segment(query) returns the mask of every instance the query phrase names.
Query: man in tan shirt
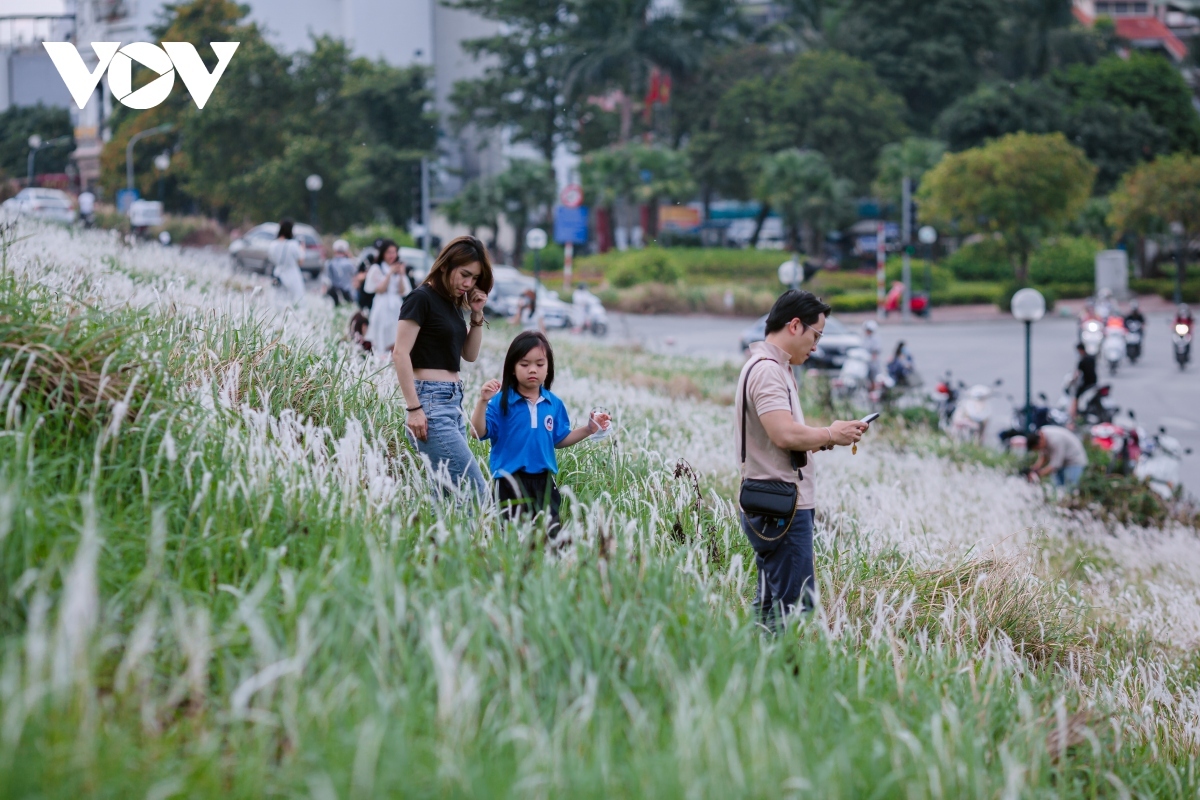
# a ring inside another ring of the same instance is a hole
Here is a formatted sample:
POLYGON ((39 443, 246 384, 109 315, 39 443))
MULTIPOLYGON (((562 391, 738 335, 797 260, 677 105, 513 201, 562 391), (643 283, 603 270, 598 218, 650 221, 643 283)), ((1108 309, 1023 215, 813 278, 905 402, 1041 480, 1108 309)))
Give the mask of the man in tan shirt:
POLYGON ((831 308, 810 292, 792 289, 779 297, 767 317, 765 341, 750 346, 750 356, 739 378, 735 407, 738 435, 736 443, 740 459, 742 445, 743 387, 748 398, 745 417, 745 459, 741 466, 742 479, 794 482, 798 488, 796 510, 791 519, 772 519, 742 512, 742 527, 757 556, 758 582, 755 603, 761 623, 774 631, 800 603, 803 611, 812 610, 815 581, 813 554, 813 523, 815 503, 815 470, 811 458, 800 470, 793 467, 792 453, 809 453, 858 442, 868 426, 859 420, 837 421, 826 427, 807 427, 790 366, 803 364, 816 348, 831 308))

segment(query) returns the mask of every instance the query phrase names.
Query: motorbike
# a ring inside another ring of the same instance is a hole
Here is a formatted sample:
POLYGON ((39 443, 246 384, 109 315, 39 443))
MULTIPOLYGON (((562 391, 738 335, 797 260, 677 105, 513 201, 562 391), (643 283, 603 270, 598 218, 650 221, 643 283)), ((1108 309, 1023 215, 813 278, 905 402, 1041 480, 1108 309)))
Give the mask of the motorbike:
POLYGON ((1166 500, 1171 500, 1180 482, 1180 467, 1183 456, 1191 454, 1192 449, 1183 447, 1177 438, 1168 435, 1165 427, 1160 426, 1157 433, 1146 441, 1143 453, 1134 470, 1135 477, 1148 483, 1150 488, 1166 500))
POLYGON ((1106 327, 1101 348, 1102 355, 1111 375, 1115 375, 1125 355, 1126 347, 1126 332, 1122 321, 1116 317, 1111 317, 1106 327))
MULTIPOLYGON (((1089 426, 1104 422, 1111 422, 1121 408, 1111 402, 1111 386, 1107 384, 1093 386, 1085 391, 1079 399, 1076 408, 1076 421, 1089 426)), ((1065 415, 1069 415, 1069 410, 1074 393, 1075 378, 1073 373, 1067 375, 1064 381, 1062 392, 1055 407, 1065 415)))
POLYGON ((1088 355, 1097 356, 1100 352, 1101 346, 1104 339, 1104 327, 1099 319, 1089 318, 1082 322, 1079 334, 1079 340, 1083 345, 1088 355))
POLYGON ((1175 358, 1180 370, 1184 370, 1190 358, 1190 348, 1193 332, 1191 323, 1178 321, 1173 325, 1172 340, 1175 358))
POLYGON ((1099 423, 1090 427, 1089 436, 1092 444, 1109 455, 1108 473, 1130 474, 1135 468, 1140 459, 1141 453, 1140 441, 1142 437, 1131 411, 1127 420, 1099 423))
POLYGON ((609 328, 607 311, 598 297, 589 293, 583 302, 572 306, 572 316, 575 327, 581 331, 588 332, 598 337, 606 336, 609 328))
POLYGON ((1129 360, 1131 364, 1135 364, 1140 357, 1142 348, 1143 323, 1137 320, 1127 320, 1125 324, 1126 331, 1125 336, 1125 344, 1126 356, 1129 360))
POLYGON ((1017 402, 1012 396, 1008 398, 1012 407, 1012 426, 1000 433, 999 437, 1003 449, 1014 452, 1023 451, 1026 447, 1026 438, 1029 433, 1048 425, 1067 426, 1069 422, 1069 416, 1066 410, 1051 406, 1045 393, 1038 394, 1039 402, 1032 402, 1029 410, 1031 413, 1027 416, 1025 407, 1017 402))
POLYGON ((993 387, 1001 385, 1002 381, 998 379, 993 385, 976 384, 970 387, 966 392, 966 399, 959 403, 951 417, 950 426, 951 436, 960 441, 974 440, 982 445, 985 431, 991 416, 990 400, 993 394, 993 387))
POLYGON ((952 379, 951 372, 947 371, 943 377, 937 382, 931 395, 935 403, 940 427, 944 430, 948 430, 957 405, 960 392, 966 387, 961 380, 956 382, 952 379))
MULTIPOLYGON (((902 312, 902 308, 904 284, 896 281, 885 297, 884 308, 885 315, 902 312)), ((929 299, 925 294, 913 292, 910 301, 912 313, 917 316, 924 317, 928 316, 929 310, 929 299)))
POLYGON ((858 403, 865 405, 865 401, 870 399, 870 393, 875 382, 871 372, 871 355, 865 348, 853 347, 846 352, 845 360, 837 376, 832 379, 831 384, 834 397, 840 400, 851 400, 857 398, 858 403))

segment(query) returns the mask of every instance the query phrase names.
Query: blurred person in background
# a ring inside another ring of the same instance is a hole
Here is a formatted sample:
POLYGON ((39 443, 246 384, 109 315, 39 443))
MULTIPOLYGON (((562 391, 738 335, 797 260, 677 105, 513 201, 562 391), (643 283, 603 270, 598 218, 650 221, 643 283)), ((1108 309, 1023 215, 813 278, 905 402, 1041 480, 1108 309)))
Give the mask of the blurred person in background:
POLYGON ((1084 393, 1096 385, 1098 380, 1095 357, 1089 354, 1082 343, 1078 343, 1076 347, 1079 359, 1073 378, 1074 392, 1071 403, 1069 424, 1073 427, 1078 410, 1079 402, 1084 393))
POLYGON ((95 196, 90 190, 84 190, 77 198, 79 214, 85 228, 91 228, 94 226, 95 196))
POLYGON ((393 347, 403 299, 413 291, 407 273, 405 263, 400 259, 398 245, 390 239, 384 239, 374 262, 367 272, 362 288, 374 296, 368 323, 368 336, 372 342, 374 351, 382 356, 390 352, 393 347))
POLYGON ((898 386, 906 386, 914 369, 914 360, 905 342, 901 340, 897 345, 894 355, 887 365, 888 374, 898 386))
POLYGON ((1030 452, 1036 451, 1039 456, 1028 472, 1028 477, 1031 482, 1038 482, 1047 477, 1051 477, 1053 484, 1058 488, 1071 489, 1077 487, 1088 462, 1086 451, 1080 439, 1068 429, 1054 425, 1047 425, 1027 435, 1027 446, 1030 452))
POLYGON ((520 325, 523 331, 535 330, 545 333, 544 316, 538 308, 537 295, 535 289, 526 289, 521 295, 518 303, 516 313, 511 321, 515 325, 520 325))
POLYGON ((881 363, 882 344, 878 335, 878 323, 874 320, 868 320, 863 323, 862 329, 864 340, 863 346, 870 355, 868 380, 871 388, 875 386, 878 377, 882 370, 881 363))
POLYGON ((326 276, 330 285, 325 293, 333 300, 336 308, 344 300, 350 302, 353 296, 353 279, 356 268, 351 256, 349 243, 343 239, 337 239, 333 245, 333 256, 327 262, 325 266, 326 276))
POLYGON ((268 258, 273 267, 273 274, 279 281, 282 289, 292 304, 298 304, 303 297, 305 291, 303 278, 299 265, 303 257, 303 250, 301 245, 293 236, 294 221, 286 217, 280 223, 277 237, 268 248, 268 258))

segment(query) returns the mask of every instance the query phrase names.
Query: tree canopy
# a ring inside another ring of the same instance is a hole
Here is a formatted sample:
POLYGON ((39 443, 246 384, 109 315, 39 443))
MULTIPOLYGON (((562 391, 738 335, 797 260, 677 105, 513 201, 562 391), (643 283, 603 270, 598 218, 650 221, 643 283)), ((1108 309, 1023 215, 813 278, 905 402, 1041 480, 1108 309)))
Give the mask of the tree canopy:
POLYGON ((1120 230, 1142 233, 1163 229, 1175 222, 1183 225, 1185 238, 1189 240, 1200 235, 1200 156, 1187 153, 1176 153, 1139 166, 1128 174, 1110 197, 1111 208, 1108 218, 1109 224, 1120 230))
POLYGON ((1013 263, 1017 282, 1025 283, 1030 255, 1040 239, 1062 228, 1080 213, 1089 199, 1096 171, 1083 152, 1069 143, 1061 133, 1043 134, 1018 133, 1007 135, 984 146, 948 155, 924 177, 919 193, 923 214, 961 234, 980 233, 999 234, 1013 263))

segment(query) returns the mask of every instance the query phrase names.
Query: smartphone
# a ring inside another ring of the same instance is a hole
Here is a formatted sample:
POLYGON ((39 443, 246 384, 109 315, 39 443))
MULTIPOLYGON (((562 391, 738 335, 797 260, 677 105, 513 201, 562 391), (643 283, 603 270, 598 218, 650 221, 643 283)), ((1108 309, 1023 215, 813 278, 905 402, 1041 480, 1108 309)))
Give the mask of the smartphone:
POLYGON ((866 424, 869 424, 875 420, 880 416, 880 412, 874 412, 861 419, 860 421, 866 424))

